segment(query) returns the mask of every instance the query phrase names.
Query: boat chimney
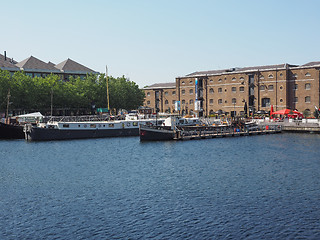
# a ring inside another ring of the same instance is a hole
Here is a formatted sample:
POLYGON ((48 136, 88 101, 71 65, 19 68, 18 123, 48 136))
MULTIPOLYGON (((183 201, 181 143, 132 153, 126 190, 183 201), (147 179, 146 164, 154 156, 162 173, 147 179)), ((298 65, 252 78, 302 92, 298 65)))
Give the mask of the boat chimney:
POLYGON ((5 62, 6 60, 6 51, 4 51, 4 52, 5 62))

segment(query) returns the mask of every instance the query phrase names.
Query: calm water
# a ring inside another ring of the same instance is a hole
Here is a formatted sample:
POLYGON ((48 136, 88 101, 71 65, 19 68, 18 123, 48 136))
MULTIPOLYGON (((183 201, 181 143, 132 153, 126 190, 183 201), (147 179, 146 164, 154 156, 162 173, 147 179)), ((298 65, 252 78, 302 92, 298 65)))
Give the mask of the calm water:
POLYGON ((164 142, 140 143, 138 137, 29 143, 22 140, 0 141, 0 239, 320 239, 320 135, 304 134, 278 134, 271 135, 178 142, 164 142))

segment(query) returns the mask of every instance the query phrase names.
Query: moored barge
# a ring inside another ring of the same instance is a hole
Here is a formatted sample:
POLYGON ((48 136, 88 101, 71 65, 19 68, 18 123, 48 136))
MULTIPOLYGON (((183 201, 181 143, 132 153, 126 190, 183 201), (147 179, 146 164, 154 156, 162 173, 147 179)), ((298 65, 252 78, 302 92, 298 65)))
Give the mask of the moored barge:
POLYGON ((103 121, 50 121, 45 124, 39 124, 36 126, 26 125, 24 129, 25 139, 29 141, 41 141, 64 140, 94 138, 117 137, 135 136, 139 136, 139 126, 142 124, 151 124, 156 121, 152 119, 140 119, 136 120, 125 120, 103 121))

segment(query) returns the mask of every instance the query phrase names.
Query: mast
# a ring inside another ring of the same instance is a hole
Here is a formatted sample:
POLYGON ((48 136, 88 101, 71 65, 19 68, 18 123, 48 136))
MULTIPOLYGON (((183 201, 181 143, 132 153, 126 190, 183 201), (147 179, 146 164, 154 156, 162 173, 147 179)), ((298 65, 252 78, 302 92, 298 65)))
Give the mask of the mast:
POLYGON ((109 98, 109 94, 108 79, 108 69, 106 64, 106 77, 107 91, 107 101, 108 111, 110 115, 110 111, 109 98))
POLYGON ((10 92, 10 88, 9 88, 7 96, 7 103, 6 114, 5 123, 9 124, 7 123, 9 123, 8 120, 9 107, 10 101, 10 95, 11 97, 10 92))

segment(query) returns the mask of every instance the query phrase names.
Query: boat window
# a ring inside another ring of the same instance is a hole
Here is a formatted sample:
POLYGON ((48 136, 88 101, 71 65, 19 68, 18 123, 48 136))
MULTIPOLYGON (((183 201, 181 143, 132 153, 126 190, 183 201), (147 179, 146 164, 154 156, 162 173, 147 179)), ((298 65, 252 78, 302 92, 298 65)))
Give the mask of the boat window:
POLYGON ((108 126, 113 128, 114 126, 114 124, 108 124, 110 125, 108 126))
POLYGON ((133 122, 133 126, 138 126, 138 122, 133 122))
POLYGON ((80 124, 77 126, 80 127, 80 124))
POLYGON ((69 128, 69 124, 63 124, 64 129, 65 128, 69 128))
POLYGON ((96 128, 96 124, 90 124, 90 128, 96 128))

